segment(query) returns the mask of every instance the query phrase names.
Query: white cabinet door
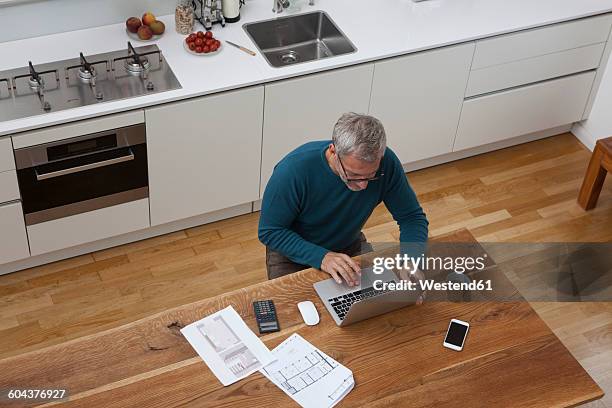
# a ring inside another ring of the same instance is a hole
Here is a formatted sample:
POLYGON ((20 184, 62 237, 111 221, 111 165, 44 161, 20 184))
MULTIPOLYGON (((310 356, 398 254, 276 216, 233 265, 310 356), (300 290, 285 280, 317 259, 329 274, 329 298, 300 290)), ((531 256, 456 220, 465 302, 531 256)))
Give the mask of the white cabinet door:
POLYGON ((2 264, 26 258, 30 255, 22 208, 20 202, 15 202, 7 204, 0 205, 0 264, 2 264))
POLYGON ((27 230, 31 252, 33 256, 125 234, 136 231, 145 229, 150 226, 149 217, 149 202, 147 198, 137 200, 49 221, 27 226, 27 230))
POLYGON ((557 78, 598 68, 600 63, 606 42, 559 52, 487 67, 471 71, 465 97, 471 97, 488 93, 525 85, 549 79, 557 78))
POLYGON ((5 138, 0 137, 0 172, 15 169, 15 164, 12 145, 10 137, 3 137, 5 138))
POLYGON ((20 191, 19 191, 17 175, 15 169, 10 171, 0 172, 0 204, 6 202, 20 199, 20 191))
POLYGON ((334 124, 343 113, 353 111, 359 113, 367 113, 373 70, 372 63, 359 66, 322 73, 275 83, 265 86, 264 130, 262 156, 261 183, 261 196, 275 166, 288 152, 308 141, 330 139, 334 124))
POLYGON ((385 127, 389 147, 394 150, 403 164, 451 152, 460 114, 474 49, 474 42, 461 45, 395 58, 376 63, 375 67, 370 108, 370 114, 380 119, 385 127))
POLYGON ((581 119, 595 76, 595 72, 588 72, 558 79, 465 100, 463 108, 454 148, 455 151, 466 149, 575 122, 581 119))
POLYGON ((477 41, 473 60, 472 69, 477 69, 521 60, 572 49, 607 41, 612 21, 612 15, 606 14, 594 17, 579 19, 572 21, 547 26, 494 37, 477 41))
POLYGON ((264 90, 259 86, 146 109, 146 119, 150 198, 151 224, 157 225, 226 208, 258 199, 264 90))

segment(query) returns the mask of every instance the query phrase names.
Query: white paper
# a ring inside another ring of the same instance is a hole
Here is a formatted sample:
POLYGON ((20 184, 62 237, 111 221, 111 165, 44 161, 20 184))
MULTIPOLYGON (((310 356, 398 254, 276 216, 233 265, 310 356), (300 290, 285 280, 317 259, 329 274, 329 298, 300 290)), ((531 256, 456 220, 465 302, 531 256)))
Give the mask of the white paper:
POLYGON ((271 351, 276 360, 259 371, 294 400, 304 408, 314 408, 333 407, 352 390, 354 383, 352 372, 347 368, 321 351, 297 334, 293 334, 271 351))
POLYGON ((183 328, 181 332, 218 379, 226 386, 246 377, 254 372, 271 363, 274 359, 273 355, 263 343, 248 327, 231 305, 224 309, 208 316, 183 328))

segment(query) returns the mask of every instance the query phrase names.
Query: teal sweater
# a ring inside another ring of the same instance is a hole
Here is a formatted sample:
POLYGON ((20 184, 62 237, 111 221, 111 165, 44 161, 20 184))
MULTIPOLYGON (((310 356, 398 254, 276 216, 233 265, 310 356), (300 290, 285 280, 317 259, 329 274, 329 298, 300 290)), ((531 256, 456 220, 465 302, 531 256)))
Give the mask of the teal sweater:
POLYGON ((398 157, 387 147, 380 167, 384 174, 380 179, 369 182, 367 188, 357 192, 350 190, 340 178, 330 168, 325 156, 325 152, 331 141, 317 141, 304 144, 288 154, 275 167, 264 193, 261 210, 258 235, 261 242, 273 250, 281 253, 294 262, 319 268, 326 253, 330 251, 339 252, 358 239, 362 228, 376 206, 382 201, 400 227, 400 241, 407 243, 422 243, 428 240, 428 220, 408 182, 398 157))

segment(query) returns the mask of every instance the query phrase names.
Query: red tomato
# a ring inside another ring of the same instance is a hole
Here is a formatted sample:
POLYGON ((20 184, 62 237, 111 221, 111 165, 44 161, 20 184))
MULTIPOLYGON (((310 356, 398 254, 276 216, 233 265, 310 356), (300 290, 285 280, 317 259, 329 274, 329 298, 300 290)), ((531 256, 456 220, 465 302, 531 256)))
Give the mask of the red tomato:
POLYGON ((203 52, 205 53, 209 53, 210 51, 210 47, 206 46, 203 47, 203 52))
POLYGON ((198 36, 196 37, 203 38, 204 38, 205 34, 201 31, 198 31, 196 35, 198 36))
POLYGON ((190 42, 196 41, 195 40, 197 37, 198 36, 194 33, 190 34, 187 38, 187 40, 190 42))
POLYGON ((202 46, 204 45, 204 41, 203 39, 198 37, 199 38, 196 38, 195 42, 196 46, 202 46))
POLYGON ((214 44, 214 40, 210 39, 206 39, 205 41, 205 45, 209 46, 209 47, 214 44))
POLYGON ((195 52, 198 53, 202 53, 203 51, 202 47, 198 46, 195 47, 195 52))
POLYGON ((210 51, 213 52, 217 51, 218 50, 218 46, 217 48, 216 44, 214 44, 210 47, 210 51))
POLYGON ((211 31, 207 31, 204 36, 205 36, 205 38, 209 39, 213 38, 213 33, 211 31))
POLYGON ((214 40, 215 41, 215 45, 217 46, 218 49, 221 45, 221 42, 218 40, 214 40))
POLYGON ((190 42, 188 45, 189 49, 193 51, 196 49, 196 46, 194 42, 190 42))

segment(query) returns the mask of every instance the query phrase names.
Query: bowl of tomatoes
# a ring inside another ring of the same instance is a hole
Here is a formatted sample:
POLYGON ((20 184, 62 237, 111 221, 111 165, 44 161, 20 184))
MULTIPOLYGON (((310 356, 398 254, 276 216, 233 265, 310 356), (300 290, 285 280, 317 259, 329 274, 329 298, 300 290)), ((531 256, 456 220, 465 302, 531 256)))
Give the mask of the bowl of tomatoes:
POLYGON ((220 52, 221 48, 221 42, 214 38, 213 34, 210 30, 206 32, 200 31, 189 34, 186 38, 184 42, 183 42, 185 50, 191 54, 201 56, 207 56, 214 55, 220 52))

